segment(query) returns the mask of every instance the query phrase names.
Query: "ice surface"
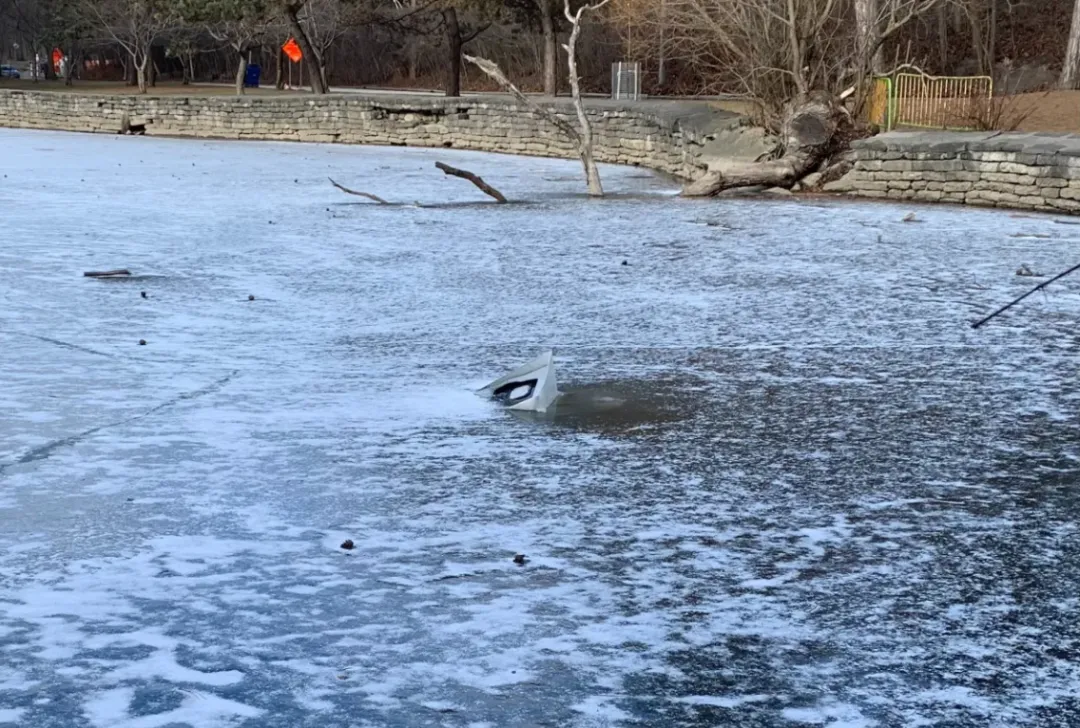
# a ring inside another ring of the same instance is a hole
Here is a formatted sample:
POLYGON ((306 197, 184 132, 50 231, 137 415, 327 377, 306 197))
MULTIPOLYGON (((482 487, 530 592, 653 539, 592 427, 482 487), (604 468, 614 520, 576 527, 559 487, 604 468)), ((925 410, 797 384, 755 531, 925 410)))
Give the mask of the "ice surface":
POLYGON ((603 168, 612 200, 587 200, 575 163, 434 150, 202 142, 0 130, 0 721, 38 728, 196 726, 680 726, 1080 726, 1080 554, 1075 323, 1080 280, 1067 279, 976 332, 967 325, 1033 283, 1014 274, 1022 262, 1043 273, 1074 265, 1080 229, 1046 218, 946 207, 919 209, 920 224, 900 222, 910 207, 803 200, 690 201, 672 197, 672 185, 637 169, 603 168), (567 397, 551 417, 515 417, 470 391, 548 346, 556 348, 567 397), (437 158, 476 171, 521 204, 497 206, 432 167, 437 158), (388 199, 422 206, 375 206, 341 195, 325 177, 388 199), (131 268, 134 280, 84 280, 84 269, 131 268))
POLYGON ((26 711, 24 708, 0 708, 0 724, 15 724, 19 723, 26 711))

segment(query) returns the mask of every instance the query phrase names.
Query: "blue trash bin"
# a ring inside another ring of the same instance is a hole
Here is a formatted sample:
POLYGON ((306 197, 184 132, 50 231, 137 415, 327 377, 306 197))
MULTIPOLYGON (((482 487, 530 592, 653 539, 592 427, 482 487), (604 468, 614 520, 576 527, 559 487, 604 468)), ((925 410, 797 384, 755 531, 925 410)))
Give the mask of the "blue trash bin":
POLYGON ((259 87, 261 72, 261 67, 257 64, 252 64, 247 66, 244 82, 245 87, 254 88, 259 87))

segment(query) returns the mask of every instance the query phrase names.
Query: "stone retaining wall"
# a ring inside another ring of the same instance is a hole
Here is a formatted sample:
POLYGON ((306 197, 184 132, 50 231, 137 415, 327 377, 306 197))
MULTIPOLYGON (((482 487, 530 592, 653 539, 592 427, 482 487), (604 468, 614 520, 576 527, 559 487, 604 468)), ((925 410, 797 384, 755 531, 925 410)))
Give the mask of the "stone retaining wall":
POLYGON ((1012 133, 893 132, 854 143, 857 158, 855 169, 844 178, 825 187, 826 191, 838 191, 862 197, 954 203, 1072 213, 1080 212, 1080 136, 1064 134, 1012 133))
MULTIPOLYGON (((0 126, 89 132, 118 133, 125 113, 135 122, 151 121, 146 130, 147 135, 445 147, 540 156, 575 158, 577 152, 568 140, 539 115, 504 98, 335 95, 318 97, 253 95, 243 97, 95 96, 76 93, 0 90, 0 126)), ((588 101, 596 135, 596 156, 599 161, 648 167, 686 179, 695 178, 705 166, 702 155, 718 135, 735 134, 742 118, 698 104, 647 102, 623 108, 606 101, 588 101)), ((577 124, 567 100, 549 105, 577 124)))

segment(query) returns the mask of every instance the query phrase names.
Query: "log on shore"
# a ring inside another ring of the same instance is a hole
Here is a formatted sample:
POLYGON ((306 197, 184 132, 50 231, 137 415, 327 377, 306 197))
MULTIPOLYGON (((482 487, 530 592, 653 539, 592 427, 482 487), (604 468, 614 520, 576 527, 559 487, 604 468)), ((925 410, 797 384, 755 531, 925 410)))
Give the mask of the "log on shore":
POLYGON ((728 189, 761 185, 769 187, 789 188, 801 179, 816 170, 845 143, 844 133, 850 126, 850 121, 841 105, 828 94, 816 92, 791 104, 785 114, 781 136, 783 143, 784 155, 776 159, 760 161, 734 160, 723 160, 715 164, 700 178, 686 185, 681 193, 685 196, 713 196, 728 189))

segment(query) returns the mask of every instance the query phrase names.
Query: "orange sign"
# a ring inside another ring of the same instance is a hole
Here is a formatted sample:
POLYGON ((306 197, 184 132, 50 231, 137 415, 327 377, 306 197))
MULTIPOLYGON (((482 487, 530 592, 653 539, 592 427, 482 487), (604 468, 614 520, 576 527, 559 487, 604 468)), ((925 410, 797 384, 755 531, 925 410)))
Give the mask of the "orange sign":
POLYGON ((294 39, 291 36, 282 48, 285 53, 292 62, 299 62, 303 57, 301 49, 294 39))
POLYGON ((54 48, 51 56, 54 70, 54 72, 59 73, 60 71, 60 64, 63 57, 62 51, 58 48, 54 48))

